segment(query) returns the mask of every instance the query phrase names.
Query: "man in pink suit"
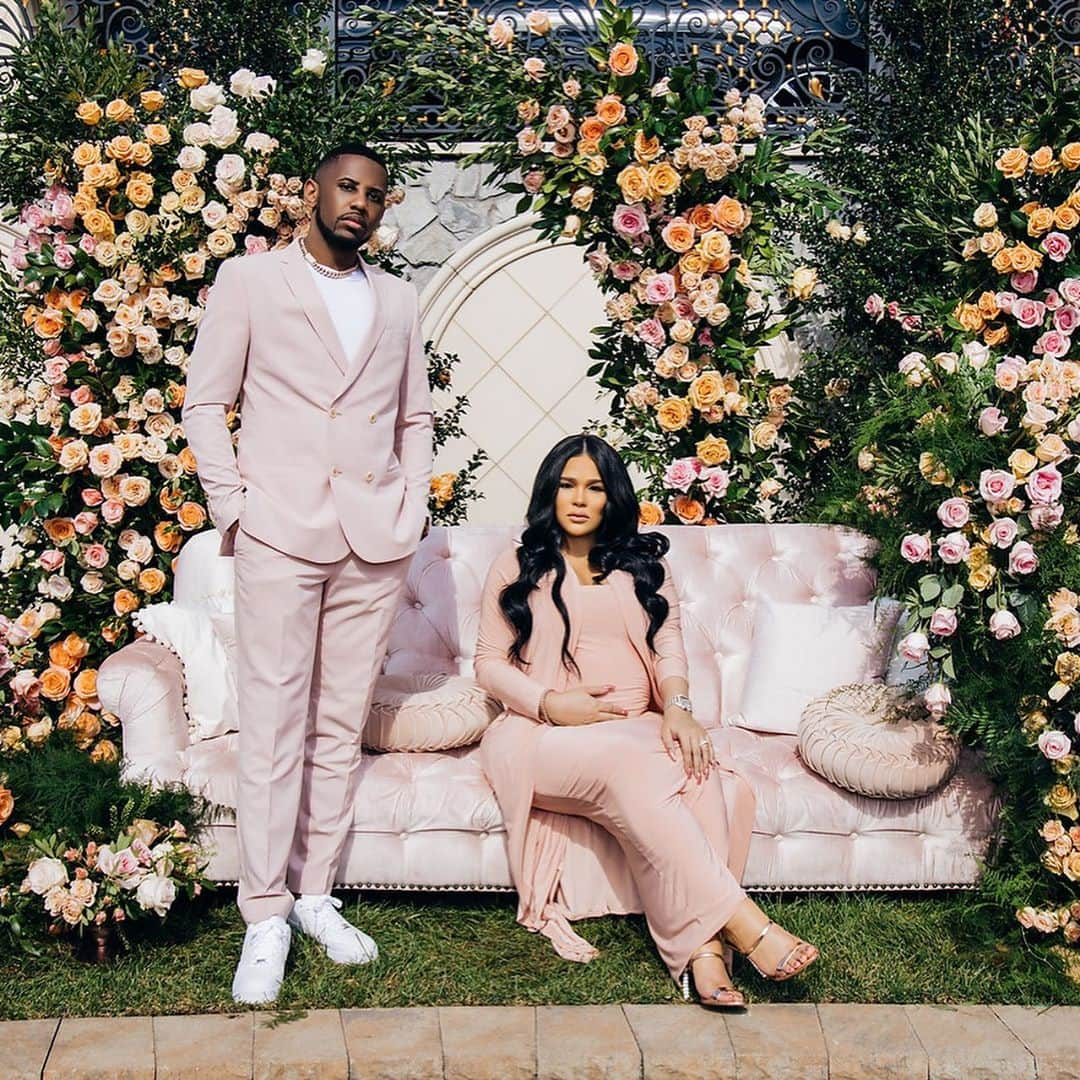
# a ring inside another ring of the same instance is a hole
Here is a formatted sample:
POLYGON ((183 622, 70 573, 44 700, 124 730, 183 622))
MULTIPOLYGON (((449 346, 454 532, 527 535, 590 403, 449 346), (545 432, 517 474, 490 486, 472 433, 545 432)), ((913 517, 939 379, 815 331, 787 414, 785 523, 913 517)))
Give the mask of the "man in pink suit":
POLYGON ((358 253, 383 219, 388 175, 380 155, 361 144, 347 144, 328 153, 303 188, 314 219, 307 237, 280 251, 230 259, 217 272, 191 360, 183 420, 224 554, 235 554, 237 651, 240 722, 238 764, 239 907, 248 927, 232 990, 236 1001, 253 1004, 274 1001, 280 988, 293 927, 316 938, 337 963, 364 963, 377 957, 376 943, 343 919, 330 893, 351 818, 363 723, 408 565, 425 526, 432 457, 432 412, 415 288, 360 259, 358 253), (239 400, 243 418, 237 453, 226 416, 239 400))

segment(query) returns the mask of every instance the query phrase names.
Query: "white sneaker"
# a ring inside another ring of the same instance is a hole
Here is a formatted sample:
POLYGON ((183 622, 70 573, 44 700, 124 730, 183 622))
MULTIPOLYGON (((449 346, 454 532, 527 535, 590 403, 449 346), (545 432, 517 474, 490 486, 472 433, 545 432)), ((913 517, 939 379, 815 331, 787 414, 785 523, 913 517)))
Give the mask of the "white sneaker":
POLYGON ((303 895, 298 897, 288 918, 289 925, 318 941, 324 948, 328 957, 337 964, 366 964, 378 958, 378 949, 373 939, 345 920, 337 911, 343 906, 341 901, 329 895, 303 895))
POLYGON ((236 969, 232 986, 232 997, 239 1003, 255 1005, 271 1003, 276 1000, 282 981, 291 941, 291 930, 282 916, 273 916, 247 927, 241 958, 236 969))

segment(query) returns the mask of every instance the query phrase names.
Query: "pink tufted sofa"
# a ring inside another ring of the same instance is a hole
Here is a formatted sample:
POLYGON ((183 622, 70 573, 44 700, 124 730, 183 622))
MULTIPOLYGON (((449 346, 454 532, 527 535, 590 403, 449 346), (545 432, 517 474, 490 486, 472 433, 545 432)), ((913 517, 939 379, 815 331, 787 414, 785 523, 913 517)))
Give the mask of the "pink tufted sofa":
MULTIPOLYGON (((909 801, 883 801, 852 795, 808 771, 797 757, 795 737, 736 730, 740 759, 754 778, 759 805, 745 883, 755 890, 958 888, 973 885, 993 829, 997 806, 993 789, 967 750, 952 781, 933 795, 909 801)), ((672 542, 669 558, 681 599, 695 713, 705 724, 721 723, 739 709, 758 598, 846 605, 865 603, 872 595, 873 575, 866 563, 871 541, 838 527, 791 524, 665 529, 672 542)), ((340 875, 341 885, 369 888, 503 889, 511 887, 500 810, 470 747, 446 753, 395 753, 366 756, 340 875)), ((189 744, 181 665, 174 655, 156 643, 140 639, 105 661, 97 679, 102 705, 122 719, 127 774, 160 782, 181 782, 226 808, 235 806, 235 734, 189 744)), ((515 534, 515 529, 467 527, 433 529, 414 559, 385 660, 386 673, 447 672, 470 674, 481 588, 489 564, 515 534)), ((232 559, 217 556, 217 536, 210 532, 191 538, 178 559, 174 604, 216 605, 232 594, 232 559)), ((234 824, 225 810, 210 829, 217 850, 209 875, 220 882, 236 880, 238 865, 234 824)))

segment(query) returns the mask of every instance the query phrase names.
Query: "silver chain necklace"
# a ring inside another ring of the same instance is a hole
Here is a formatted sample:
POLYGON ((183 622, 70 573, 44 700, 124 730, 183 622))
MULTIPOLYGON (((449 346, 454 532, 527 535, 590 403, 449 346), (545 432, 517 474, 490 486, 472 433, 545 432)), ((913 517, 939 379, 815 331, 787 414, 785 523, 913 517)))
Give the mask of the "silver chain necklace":
POLYGON ((341 270, 326 266, 318 261, 309 251, 303 238, 299 238, 299 245, 303 256, 316 272, 328 278, 340 280, 349 277, 359 269, 360 263, 359 256, 355 265, 349 269, 341 270))

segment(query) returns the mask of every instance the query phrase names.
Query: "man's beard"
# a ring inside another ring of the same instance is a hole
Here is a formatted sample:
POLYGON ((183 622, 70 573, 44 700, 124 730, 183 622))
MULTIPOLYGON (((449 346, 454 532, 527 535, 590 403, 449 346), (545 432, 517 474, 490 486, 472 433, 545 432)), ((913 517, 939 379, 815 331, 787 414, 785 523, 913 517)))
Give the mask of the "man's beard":
POLYGON ((332 229, 327 225, 322 217, 320 209, 317 204, 314 213, 314 221, 323 239, 328 247, 341 253, 358 254, 360 246, 356 241, 342 238, 334 233, 332 229))

